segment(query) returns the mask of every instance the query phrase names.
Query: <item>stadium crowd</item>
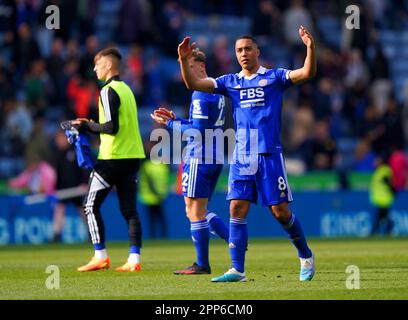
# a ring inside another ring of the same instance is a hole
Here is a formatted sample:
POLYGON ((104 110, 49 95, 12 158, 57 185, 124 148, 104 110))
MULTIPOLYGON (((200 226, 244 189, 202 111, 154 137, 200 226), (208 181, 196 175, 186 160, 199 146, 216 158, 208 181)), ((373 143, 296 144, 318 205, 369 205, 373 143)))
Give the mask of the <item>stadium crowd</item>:
MULTIPOLYGON (((207 55, 208 74, 213 77, 229 72, 239 72, 234 55, 234 39, 236 32, 252 34, 258 39, 265 67, 295 68, 302 62, 305 53, 297 33, 299 25, 307 26, 317 41, 318 73, 312 82, 288 90, 284 103, 282 137, 288 160, 294 163, 289 167, 298 172, 314 170, 374 171, 376 155, 397 150, 407 151, 408 131, 408 83, 402 86, 397 83, 396 70, 392 66, 393 58, 386 49, 381 34, 399 34, 408 27, 408 1, 394 1, 378 0, 352 1, 360 7, 360 29, 349 30, 344 27, 346 1, 301 0, 287 1, 259 0, 255 6, 252 1, 189 0, 47 0, 0 0, 0 167, 0 179, 8 179, 17 175, 32 161, 43 161, 55 165, 55 147, 54 138, 60 121, 77 117, 97 119, 98 82, 93 71, 93 61, 95 53, 109 44, 118 46, 125 56, 123 78, 130 86, 135 94, 139 108, 139 121, 146 138, 153 125, 147 115, 160 105, 170 105, 175 109, 188 111, 189 95, 182 81, 177 60, 177 45, 185 34, 190 34, 207 55), (47 30, 45 23, 48 16, 45 10, 50 5, 57 5, 60 11, 60 30, 47 30)), ((408 41, 396 50, 401 54, 408 53, 408 41)), ((401 79, 408 79, 408 72, 401 79)))

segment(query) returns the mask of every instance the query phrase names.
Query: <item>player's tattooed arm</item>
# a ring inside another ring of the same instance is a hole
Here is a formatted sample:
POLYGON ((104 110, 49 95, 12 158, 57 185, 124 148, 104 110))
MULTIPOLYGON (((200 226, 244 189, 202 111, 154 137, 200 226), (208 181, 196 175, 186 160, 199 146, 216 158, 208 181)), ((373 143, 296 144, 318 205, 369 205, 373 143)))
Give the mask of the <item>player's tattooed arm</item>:
POLYGON ((294 84, 299 84, 304 82, 312 78, 316 75, 316 66, 315 45, 314 40, 312 36, 308 30, 304 27, 300 25, 299 31, 299 35, 307 48, 307 55, 305 59, 304 66, 299 69, 293 70, 289 73, 289 77, 294 84))

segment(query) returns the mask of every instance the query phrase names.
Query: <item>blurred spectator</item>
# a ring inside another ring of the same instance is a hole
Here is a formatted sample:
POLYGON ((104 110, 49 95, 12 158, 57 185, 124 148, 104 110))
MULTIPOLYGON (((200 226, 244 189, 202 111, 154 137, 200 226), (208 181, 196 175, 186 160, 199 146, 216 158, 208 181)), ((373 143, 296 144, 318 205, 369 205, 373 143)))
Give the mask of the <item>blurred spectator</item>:
POLYGON ((368 11, 368 15, 372 17, 374 24, 379 27, 381 26, 385 26, 384 20, 386 20, 385 15, 389 6, 388 1, 386 0, 367 0, 365 8, 366 7, 368 11))
POLYGON ((60 28, 55 30, 55 36, 62 39, 66 43, 72 35, 72 32, 74 23, 78 21, 78 1, 66 0, 50 0, 50 4, 58 5, 60 13, 60 28))
POLYGON ((352 134, 356 137, 359 133, 359 125, 363 124, 363 120, 366 108, 368 104, 367 89, 365 85, 361 82, 357 82, 354 86, 346 90, 346 93, 344 99, 344 105, 342 111, 345 118, 352 127, 352 134))
POLYGON ((374 57, 370 65, 370 71, 371 77, 373 80, 380 79, 389 79, 390 72, 389 69, 389 64, 387 58, 384 53, 382 46, 378 43, 375 47, 375 52, 374 57))
POLYGON ((101 0, 78 0, 78 5, 77 9, 78 15, 79 33, 80 37, 79 40, 82 42, 92 34, 93 34, 95 30, 94 25, 95 19, 97 18, 97 14, 99 9, 99 5, 101 0))
POLYGON ((13 83, 13 76, 5 66, 4 61, 1 56, 0 58, 0 107, 1 109, 1 105, 4 100, 15 95, 15 89, 13 83))
POLYGON ((370 94, 372 102, 375 107, 379 112, 382 116, 385 112, 387 107, 387 101, 392 93, 392 89, 393 89, 391 80, 385 79, 377 79, 373 81, 373 82, 370 89, 370 94))
POLYGON ((253 17, 252 30, 252 35, 257 37, 257 40, 262 43, 266 43, 272 37, 276 37, 281 40, 282 36, 280 32, 279 32, 281 24, 281 13, 280 11, 271 0, 260 0, 256 9, 256 11, 253 17))
POLYGON ((33 124, 31 116, 25 105, 14 97, 13 97, 5 101, 5 106, 3 114, 6 120, 5 123, 5 128, 10 136, 13 137, 12 140, 16 139, 21 142, 14 148, 19 151, 14 154, 20 153, 22 149, 24 149, 26 143, 30 140, 32 132, 33 124))
POLYGON ((0 164, 5 172, 0 172, 0 176, 5 177, 10 177, 22 171, 24 167, 24 159, 21 151, 24 150, 30 138, 32 126, 31 116, 25 107, 16 101, 14 97, 5 100, 1 111, 0 124, 0 139, 2 142, 0 146, 0 164))
POLYGON ((403 149, 405 144, 402 117, 401 113, 402 109, 397 100, 395 96, 391 95, 388 99, 386 107, 386 111, 382 120, 385 126, 385 130, 383 139, 384 141, 382 145, 390 147, 391 144, 400 150, 403 149))
POLYGON ((336 143, 331 137, 329 131, 329 122, 325 120, 321 120, 316 123, 315 128, 314 138, 309 142, 310 153, 308 165, 309 169, 318 170, 334 170, 337 159, 337 148, 336 143))
POLYGON ((291 127, 292 128, 289 134, 290 140, 288 143, 291 150, 296 151, 294 152, 304 158, 306 150, 303 150, 302 146, 304 146, 306 141, 312 137, 315 124, 315 119, 313 113, 312 107, 307 104, 302 104, 293 116, 291 127))
POLYGON ((8 65, 11 63, 14 47, 15 36, 17 33, 17 25, 16 21, 17 17, 17 11, 16 2, 13 0, 0 0, 0 48, 1 54, 0 59, 2 62, 0 65, 6 61, 8 65))
POLYGON ((208 14, 234 15, 241 15, 249 12, 250 8, 252 7, 250 2, 243 0, 206 0, 201 3, 200 10, 205 12, 208 14))
POLYGON ((408 142, 408 78, 405 82, 404 89, 404 97, 402 113, 402 122, 404 125, 404 137, 406 142, 408 142))
POLYGON ((80 59, 79 45, 78 41, 74 38, 71 38, 66 44, 66 55, 65 53, 66 61, 68 61, 80 59))
POLYGON ((60 67, 65 65, 65 61, 63 57, 64 44, 61 39, 55 38, 52 43, 51 51, 50 55, 46 59, 46 69, 54 86, 54 90, 52 94, 49 98, 49 100, 52 105, 61 105, 64 103, 66 98, 64 78, 64 69, 60 67))
POLYGON ((0 12, 0 42, 2 41, 1 37, 5 35, 7 33, 12 33, 16 31, 16 27, 17 25, 16 21, 17 17, 17 5, 15 1, 13 0, 0 0, 0 6, 2 9, 0 12))
POLYGON ((122 74, 123 74, 122 78, 130 87, 134 93, 136 97, 137 101, 139 101, 143 92, 144 80, 145 72, 144 68, 143 55, 143 46, 135 44, 130 47, 130 49, 125 66, 125 69, 122 74))
POLYGON ((318 90, 315 91, 314 104, 313 110, 315 115, 316 120, 324 119, 328 119, 332 113, 332 99, 331 94, 332 96, 333 88, 332 81, 328 78, 321 78, 318 82, 318 90))
POLYGON ((72 79, 79 77, 78 74, 79 64, 79 60, 77 59, 69 59, 71 60, 67 60, 65 64, 64 64, 62 76, 63 76, 61 81, 63 84, 64 91, 63 95, 65 98, 65 100, 63 104, 63 115, 61 115, 61 118, 74 118, 75 115, 73 105, 74 101, 69 98, 67 90, 68 86, 72 79))
POLYGON ((379 232, 381 224, 385 224, 385 233, 390 234, 393 227, 393 223, 389 216, 389 211, 395 200, 394 193, 391 184, 392 174, 392 170, 387 164, 387 160, 386 156, 381 156, 376 158, 376 169, 372 177, 370 185, 370 191, 369 196, 372 204, 376 210, 376 216, 374 220, 372 229, 371 234, 373 235, 379 232))
POLYGON ((145 0, 123 0, 121 6, 119 13, 119 34, 121 41, 125 44, 138 43, 145 44, 148 42, 151 35, 152 25, 152 12, 151 14, 152 9, 149 1, 145 0))
POLYGON ((25 151, 25 159, 39 159, 39 161, 44 161, 48 163, 52 163, 52 152, 49 145, 49 140, 45 133, 45 123, 44 114, 39 113, 34 116, 34 120, 32 133, 30 141, 27 145, 25 151))
POLYGON ((401 150, 397 148, 393 147, 391 153, 389 160, 389 165, 391 169, 392 173, 391 185, 394 191, 394 192, 398 193, 402 191, 406 188, 408 179, 408 159, 406 154, 401 150))
POLYGON ((165 79, 163 75, 163 71, 161 67, 159 54, 155 52, 150 55, 147 62, 146 73, 146 81, 147 87, 145 92, 143 102, 148 106, 155 106, 165 104, 165 79))
POLYGON ((99 50, 99 43, 98 38, 94 35, 90 35, 86 40, 86 49, 85 53, 81 55, 80 62, 79 70, 80 76, 84 79, 92 79, 96 81, 96 76, 94 70, 93 72, 94 64, 94 58, 96 54, 99 50))
POLYGON ((372 143, 377 140, 383 133, 385 129, 381 122, 381 116, 378 110, 372 105, 368 105, 363 111, 364 113, 362 118, 357 121, 357 131, 359 137, 368 138, 371 144, 372 143))
POLYGON ((366 139, 362 139, 358 143, 354 153, 354 157, 355 161, 353 167, 354 170, 362 172, 370 172, 374 171, 375 167, 376 154, 371 150, 371 146, 370 142, 366 139))
POLYGON ((408 23, 408 11, 406 3, 403 1, 395 1, 391 2, 388 2, 389 5, 386 12, 388 19, 388 23, 390 28, 395 30, 402 29, 406 28, 408 23))
POLYGON ((183 106, 187 108, 188 108, 188 102, 191 96, 191 92, 187 89, 182 79, 181 74, 179 71, 178 73, 174 74, 170 81, 167 82, 166 91, 167 92, 171 94, 166 94, 167 97, 166 102, 170 105, 176 105, 183 106))
POLYGON ((218 35, 214 41, 213 49, 208 58, 208 63, 209 67, 208 72, 215 75, 224 74, 234 72, 235 66, 235 61, 234 63, 235 58, 233 57, 227 37, 223 35, 219 36, 218 35))
POLYGON ((35 14, 34 10, 33 5, 30 1, 22 0, 15 0, 16 4, 16 24, 17 28, 24 24, 31 25, 34 21, 35 14))
POLYGON ((283 30, 286 42, 291 47, 297 47, 302 44, 300 39, 298 30, 301 25, 307 28, 311 34, 314 34, 314 30, 312 18, 310 13, 304 6, 304 2, 301 0, 292 0, 291 5, 283 14, 283 30))
POLYGON ((69 99, 72 103, 73 118, 95 118, 97 110, 98 94, 99 94, 97 84, 91 79, 82 79, 78 76, 71 78, 68 84, 67 89, 67 95, 69 99))
MULTIPOLYGON (((373 107, 369 108, 377 115, 374 121, 378 123, 372 127, 374 127, 368 133, 373 145, 373 150, 377 153, 386 152, 390 154, 392 145, 398 149, 403 149, 404 145, 404 139, 402 119, 401 112, 400 108, 395 98, 391 96, 387 102, 387 109, 383 117, 379 117, 377 109, 376 111, 373 107)), ((367 124, 368 123, 367 119, 363 123, 367 124)))
POLYGON ((344 59, 339 53, 328 47, 323 46, 319 49, 319 53, 317 57, 318 61, 317 63, 318 67, 317 71, 319 76, 328 78, 334 81, 339 81, 343 82, 343 78, 345 73, 345 66, 344 59))
POLYGON ((177 1, 173 0, 166 0, 162 6, 156 7, 156 10, 159 10, 160 14, 157 21, 161 30, 160 34, 161 40, 161 46, 165 54, 171 57, 177 58, 177 47, 179 43, 180 35, 184 22, 184 18, 182 9, 180 5, 177 1))
MULTIPOLYGON (((85 192, 86 190, 86 173, 78 166, 75 151, 68 142, 67 138, 62 130, 58 130, 55 135, 54 139, 55 145, 55 149, 53 150, 54 160, 54 165, 56 172, 57 179, 56 182, 56 190, 62 190, 70 188, 78 188, 83 184, 85 192)), ((79 196, 57 201, 55 205, 53 219, 53 235, 52 242, 61 242, 66 210, 67 205, 73 205, 86 225, 87 223, 82 208, 83 198, 82 196, 79 196)))
POLYGON ((53 95, 54 90, 53 83, 50 78, 46 70, 46 66, 44 60, 40 60, 33 61, 30 70, 30 72, 27 76, 24 82, 24 91, 27 103, 33 115, 39 112, 45 113, 49 100, 48 102, 49 97, 53 95))
POLYGON ((35 35, 36 35, 36 39, 38 43, 42 57, 45 57, 49 55, 55 34, 54 30, 47 29, 47 18, 48 20, 50 15, 47 11, 47 7, 51 5, 58 5, 58 0, 51 1, 45 0, 47 1, 42 1, 41 6, 38 11, 37 16, 37 23, 35 35))
POLYGON ((56 173, 52 166, 46 162, 41 160, 38 156, 34 155, 27 159, 27 166, 25 170, 16 177, 9 181, 9 187, 16 190, 27 191, 30 193, 45 193, 50 195, 55 192, 56 182, 56 173))
POLYGON ((347 61, 345 78, 344 80, 346 87, 352 87, 359 83, 365 85, 369 82, 369 75, 368 68, 364 61, 363 62, 363 57, 361 53, 358 49, 353 49, 350 53, 347 61))
POLYGON ((30 27, 27 23, 22 23, 18 28, 18 32, 17 37, 14 41, 13 55, 12 59, 13 65, 12 71, 16 71, 20 76, 27 72, 32 62, 40 58, 40 52, 38 44, 34 37, 32 36, 32 32, 30 27))
MULTIPOLYGON (((347 52, 353 49, 358 49, 361 53, 363 60, 367 58, 366 52, 369 45, 373 37, 373 19, 366 14, 365 9, 366 7, 362 5, 359 5, 359 28, 355 28, 351 29, 347 28, 345 21, 343 21, 342 48, 342 52, 347 52)), ((345 12, 345 10, 342 11, 345 12)))
POLYGON ((142 163, 139 174, 140 202, 146 206, 148 212, 150 232, 150 237, 155 238, 163 238, 167 237, 167 228, 163 208, 163 203, 167 196, 168 192, 169 169, 167 164, 162 163, 158 163, 150 159, 150 152, 155 143, 148 141, 146 143, 146 153, 147 157, 142 163))

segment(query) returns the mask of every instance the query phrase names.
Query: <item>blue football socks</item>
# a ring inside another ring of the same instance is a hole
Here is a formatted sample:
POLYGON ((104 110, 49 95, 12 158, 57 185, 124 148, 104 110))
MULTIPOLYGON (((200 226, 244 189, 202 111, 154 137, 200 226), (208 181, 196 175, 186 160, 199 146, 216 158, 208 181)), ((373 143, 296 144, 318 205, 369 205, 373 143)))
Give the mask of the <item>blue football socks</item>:
POLYGON ((209 224, 210 230, 211 231, 209 232, 214 231, 216 235, 223 239, 228 243, 229 237, 229 230, 227 226, 221 218, 213 212, 208 211, 206 214, 206 218, 209 224))
POLYGON ((191 236, 195 247, 197 259, 196 262, 200 267, 209 267, 209 226, 207 220, 200 220, 202 221, 190 222, 191 228, 191 236))
POLYGON ((292 214, 289 220, 286 224, 282 224, 283 227, 288 234, 289 238, 293 241, 292 242, 297 249, 298 251, 298 256, 301 258, 309 258, 313 255, 307 244, 306 239, 301 226, 300 222, 292 212, 292 214))
POLYGON ((102 250, 106 248, 105 243, 97 243, 93 244, 95 250, 102 250))
POLYGON ((130 248, 130 254, 140 254, 140 249, 141 249, 140 247, 135 245, 131 245, 130 248))
POLYGON ((248 242, 247 220, 239 218, 230 218, 230 227, 229 246, 230 254, 232 262, 232 267, 236 269, 236 270, 240 272, 244 272, 245 254, 248 242))

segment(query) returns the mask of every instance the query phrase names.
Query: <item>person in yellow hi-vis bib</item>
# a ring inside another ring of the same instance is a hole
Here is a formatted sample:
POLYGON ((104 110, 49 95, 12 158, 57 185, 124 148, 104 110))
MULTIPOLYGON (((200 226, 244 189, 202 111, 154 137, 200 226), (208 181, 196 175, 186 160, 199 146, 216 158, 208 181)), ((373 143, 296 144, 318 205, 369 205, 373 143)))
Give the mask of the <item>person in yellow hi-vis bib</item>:
POLYGON ((395 192, 392 186, 392 171, 388 163, 388 156, 382 155, 376 159, 376 168, 371 178, 369 194, 370 201, 377 211, 372 227, 371 234, 374 235, 379 231, 381 223, 385 223, 385 233, 389 235, 392 231, 393 223, 390 217, 390 209, 394 202, 395 198, 395 192))
POLYGON ((94 61, 95 65, 94 69, 98 79, 105 82, 100 92, 98 111, 99 111, 99 124, 87 119, 79 118, 73 121, 78 130, 100 134, 100 146, 97 161, 91 174, 84 209, 87 219, 90 236, 95 250, 95 254, 89 263, 76 269, 81 272, 110 268, 110 260, 107 254, 105 243, 105 229, 100 210, 101 205, 112 188, 116 186, 120 210, 127 223, 130 246, 130 252, 127 262, 115 270, 122 272, 132 272, 141 270, 140 261, 140 249, 142 245, 141 236, 141 224, 136 208, 136 178, 140 165, 141 159, 145 158, 144 148, 139 130, 137 112, 137 106, 134 95, 128 85, 119 78, 121 57, 120 52, 115 48, 107 48, 96 54, 94 61))

